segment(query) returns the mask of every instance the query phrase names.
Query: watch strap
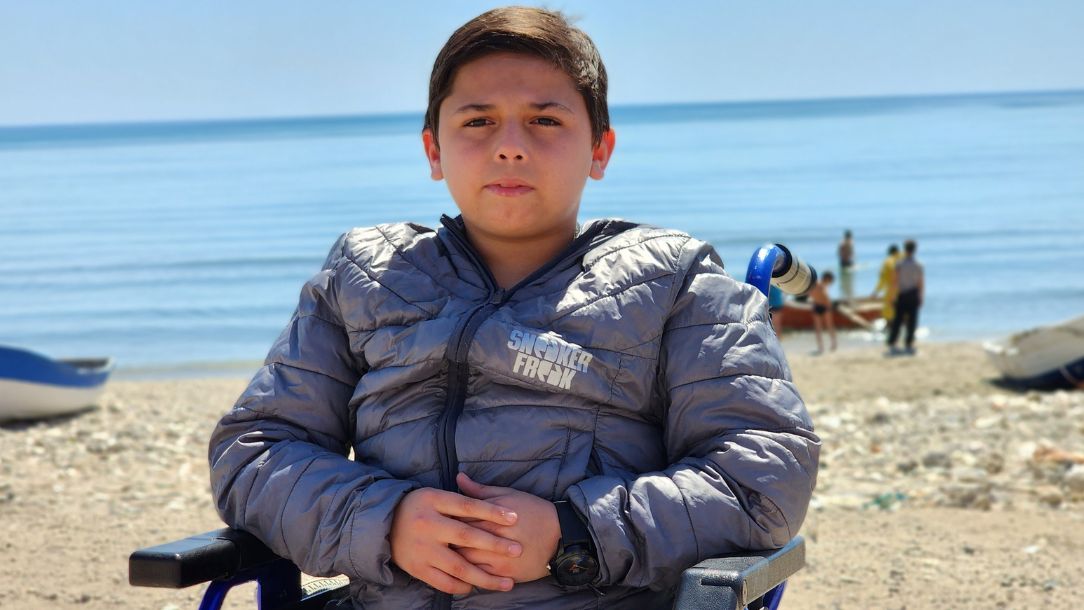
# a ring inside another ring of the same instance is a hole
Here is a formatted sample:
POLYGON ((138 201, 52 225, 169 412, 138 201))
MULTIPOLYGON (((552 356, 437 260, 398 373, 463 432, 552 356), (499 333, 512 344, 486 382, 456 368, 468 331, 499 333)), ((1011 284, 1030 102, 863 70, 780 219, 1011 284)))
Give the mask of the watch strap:
POLYGON ((558 545, 558 555, 564 549, 573 545, 586 545, 593 549, 593 541, 588 527, 570 502, 566 500, 554 501, 560 528, 561 536, 558 545))

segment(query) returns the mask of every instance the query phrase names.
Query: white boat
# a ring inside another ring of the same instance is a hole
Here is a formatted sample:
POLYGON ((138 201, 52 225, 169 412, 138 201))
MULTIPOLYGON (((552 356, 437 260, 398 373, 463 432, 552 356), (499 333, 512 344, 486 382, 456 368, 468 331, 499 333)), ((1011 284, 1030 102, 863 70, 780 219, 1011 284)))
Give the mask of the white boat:
POLYGON ((1071 388, 1084 388, 1084 315, 1059 324, 1040 327, 1012 335, 1001 341, 988 343, 984 346, 987 354, 1008 382, 1014 385, 1040 389, 1071 388))
POLYGON ((12 347, 0 346, 0 421, 45 418, 74 412, 94 405, 101 394, 113 367, 113 361, 109 358, 77 359, 53 359, 30 351, 12 347))

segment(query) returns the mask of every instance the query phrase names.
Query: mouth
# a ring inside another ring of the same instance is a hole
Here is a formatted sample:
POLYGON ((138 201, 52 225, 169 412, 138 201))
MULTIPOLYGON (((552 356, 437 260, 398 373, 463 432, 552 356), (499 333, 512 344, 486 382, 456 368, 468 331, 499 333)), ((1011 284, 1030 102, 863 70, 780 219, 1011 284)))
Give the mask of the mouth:
POLYGON ((485 190, 499 196, 513 197, 526 194, 534 190, 532 186, 521 180, 515 179, 500 179, 485 185, 485 190))

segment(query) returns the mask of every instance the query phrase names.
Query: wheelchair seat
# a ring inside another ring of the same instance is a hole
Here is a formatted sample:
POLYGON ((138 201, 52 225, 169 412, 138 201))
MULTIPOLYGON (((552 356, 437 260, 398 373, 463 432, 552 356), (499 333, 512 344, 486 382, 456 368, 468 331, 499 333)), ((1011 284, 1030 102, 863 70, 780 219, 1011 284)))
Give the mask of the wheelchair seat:
MULTIPOLYGON (((288 560, 277 556, 253 535, 240 530, 225 528, 134 552, 129 559, 129 582, 135 586, 181 588, 210 582, 199 610, 219 610, 228 590, 237 584, 256 581, 259 610, 323 610, 331 602, 348 597, 348 587, 340 586, 341 580, 327 579, 301 585, 301 571, 288 560)), ((786 579, 805 565, 804 540, 799 535, 780 549, 742 553, 707 559, 684 571, 677 587, 674 608, 678 610, 701 610, 775 609, 779 604, 786 579)), ((746 280, 767 296, 770 285, 788 293, 798 295, 806 293, 816 280, 816 271, 795 256, 783 244, 766 244, 755 252, 749 263, 746 280)))
MULTIPOLYGON (((253 581, 257 582, 258 607, 262 610, 322 610, 330 603, 348 596, 349 592, 340 579, 323 579, 301 585, 301 571, 290 561, 276 555, 254 536, 241 530, 225 528, 136 551, 129 558, 129 581, 132 586, 178 588, 210 583, 199 610, 218 610, 229 589, 236 585, 253 581)), ((799 536, 780 549, 729 555, 707 559, 684 571, 677 590, 674 608, 680 610, 762 608, 776 608, 787 578, 802 568, 805 562, 804 540, 799 536)))

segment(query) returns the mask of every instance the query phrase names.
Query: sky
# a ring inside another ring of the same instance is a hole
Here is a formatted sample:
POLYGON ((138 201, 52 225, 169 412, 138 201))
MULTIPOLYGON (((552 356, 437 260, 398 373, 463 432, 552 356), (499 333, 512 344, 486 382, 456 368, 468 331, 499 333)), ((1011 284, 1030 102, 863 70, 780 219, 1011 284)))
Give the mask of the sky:
MULTIPOLYGON (((481 1, 417 1, 153 0, 48 1, 0 0, 0 126, 404 113, 424 110, 431 61, 451 32, 468 19, 500 3, 481 1)), ((588 1, 556 0, 543 4, 579 18, 577 24, 596 40, 610 76, 611 105, 790 99, 1008 91, 1084 89, 1084 3, 1080 0, 901 0, 588 1)))

